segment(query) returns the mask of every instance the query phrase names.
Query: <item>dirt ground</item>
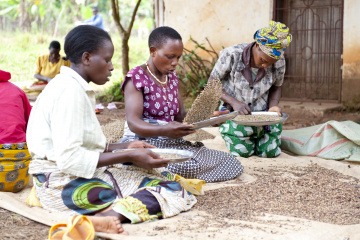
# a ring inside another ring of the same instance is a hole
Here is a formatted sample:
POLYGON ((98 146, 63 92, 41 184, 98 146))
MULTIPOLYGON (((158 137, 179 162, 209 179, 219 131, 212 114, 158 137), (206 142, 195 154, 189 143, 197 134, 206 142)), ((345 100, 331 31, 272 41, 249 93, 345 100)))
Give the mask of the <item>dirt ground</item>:
MULTIPOLYGON (((46 239, 48 233, 49 227, 38 223, 16 214, 0 208, 0 229, 1 239, 46 239)), ((284 129, 294 129, 323 123, 330 120, 336 120, 340 121, 349 120, 360 123, 360 113, 356 112, 334 111, 322 113, 318 112, 311 112, 304 109, 294 109, 290 108, 285 110, 289 117, 284 125, 284 129)), ((214 217, 229 216, 233 214, 232 218, 251 217, 251 210, 247 211, 248 212, 241 211, 242 216, 231 213, 228 210, 229 203, 207 203, 206 198, 200 198, 196 208, 201 209, 206 204, 213 204, 213 213, 214 217)), ((125 115, 123 109, 109 110, 105 108, 101 113, 97 115, 101 125, 103 125, 119 118, 123 119, 125 115)), ((200 140, 207 137, 205 133, 201 130, 190 140, 200 140)), ((215 198, 219 194, 223 194, 227 195, 230 193, 223 192, 229 190, 216 190, 208 193, 215 198)), ((336 222, 341 224, 341 219, 333 219, 332 216, 328 216, 327 222, 336 222)), ((304 216, 300 214, 299 217, 304 217, 309 219, 316 218, 316 216, 304 216)), ((258 212, 256 213, 261 214, 261 209, 255 207, 252 210, 258 212)), ((354 219, 352 223, 359 223, 359 219, 354 219)), ((237 203, 230 203, 236 207, 237 203)), ((278 213, 276 208, 274 213, 278 213)), ((248 189, 250 192, 255 190, 248 189)))

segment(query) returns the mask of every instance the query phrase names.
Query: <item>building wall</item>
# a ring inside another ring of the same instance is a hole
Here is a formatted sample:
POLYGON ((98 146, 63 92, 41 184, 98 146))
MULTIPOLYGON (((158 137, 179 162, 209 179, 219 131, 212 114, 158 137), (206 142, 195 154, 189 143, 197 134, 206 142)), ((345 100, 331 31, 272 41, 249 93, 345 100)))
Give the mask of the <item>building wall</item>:
POLYGON ((350 101, 354 101, 360 104, 360 40, 360 31, 359 18, 358 18, 360 6, 360 1, 356 0, 344 0, 344 14, 343 37, 343 68, 342 91, 342 100, 345 102, 350 101))
POLYGON ((250 42, 255 31, 267 25, 272 16, 272 0, 218 0, 191 0, 187 1, 181 0, 164 0, 165 9, 164 20, 164 25, 175 28, 182 36, 184 41, 185 47, 191 44, 189 41, 190 37, 200 43, 206 43, 205 37, 207 37, 212 46, 218 51, 222 48, 244 42, 250 42))
MULTIPOLYGON (((200 43, 206 43, 206 36, 216 51, 220 51, 222 48, 244 42, 251 42, 253 34, 256 30, 267 25, 272 18, 273 14, 273 0, 202 0, 163 0, 165 12, 164 13, 164 25, 170 26, 176 29, 182 35, 185 47, 191 48, 190 36, 200 43)), ((360 0, 344 0, 343 46, 343 68, 342 91, 341 93, 343 102, 355 101, 360 103, 360 28, 359 21, 357 17, 360 4, 360 0)))

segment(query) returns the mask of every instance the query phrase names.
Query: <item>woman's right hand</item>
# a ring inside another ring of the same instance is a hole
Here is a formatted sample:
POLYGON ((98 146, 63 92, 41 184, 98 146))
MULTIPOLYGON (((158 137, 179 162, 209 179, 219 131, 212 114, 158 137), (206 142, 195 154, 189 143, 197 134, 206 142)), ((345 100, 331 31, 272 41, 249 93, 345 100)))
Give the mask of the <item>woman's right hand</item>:
POLYGON ((238 111, 240 115, 246 115, 251 114, 251 110, 249 106, 245 103, 238 101, 236 103, 232 103, 231 105, 234 110, 234 111, 238 111))
POLYGON ((167 123, 169 124, 163 125, 164 129, 164 133, 162 135, 170 138, 174 138, 174 139, 183 137, 190 134, 195 133, 195 131, 193 127, 193 125, 174 121, 172 122, 167 123))
POLYGON ((159 155, 148 149, 143 149, 139 148, 134 151, 128 151, 129 157, 130 158, 132 163, 137 166, 146 169, 158 168, 162 167, 166 167, 169 162, 169 160, 161 159, 159 155))

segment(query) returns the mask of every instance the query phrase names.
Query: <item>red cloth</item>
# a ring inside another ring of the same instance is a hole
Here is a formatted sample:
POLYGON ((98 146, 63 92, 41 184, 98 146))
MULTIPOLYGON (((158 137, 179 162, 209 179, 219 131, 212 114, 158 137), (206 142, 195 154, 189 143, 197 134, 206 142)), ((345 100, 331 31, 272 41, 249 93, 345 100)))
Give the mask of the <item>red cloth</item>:
POLYGON ((0 82, 6 82, 11 79, 11 74, 8 72, 0 70, 0 82))
POLYGON ((31 109, 31 106, 27 97, 25 93, 20 88, 13 84, 7 81, 12 77, 10 73, 0 70, 0 144, 7 143, 18 143, 26 141, 26 129, 31 109))

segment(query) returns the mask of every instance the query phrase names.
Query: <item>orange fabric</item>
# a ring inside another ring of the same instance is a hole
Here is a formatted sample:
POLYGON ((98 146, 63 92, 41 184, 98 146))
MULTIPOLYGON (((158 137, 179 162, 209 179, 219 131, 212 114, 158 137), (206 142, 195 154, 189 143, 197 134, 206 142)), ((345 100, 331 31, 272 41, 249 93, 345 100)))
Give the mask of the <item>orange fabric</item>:
POLYGON ((71 217, 68 222, 68 224, 64 223, 60 223, 52 226, 49 231, 48 240, 93 240, 95 237, 95 230, 91 221, 89 218, 83 215, 79 215, 77 216, 71 217))

